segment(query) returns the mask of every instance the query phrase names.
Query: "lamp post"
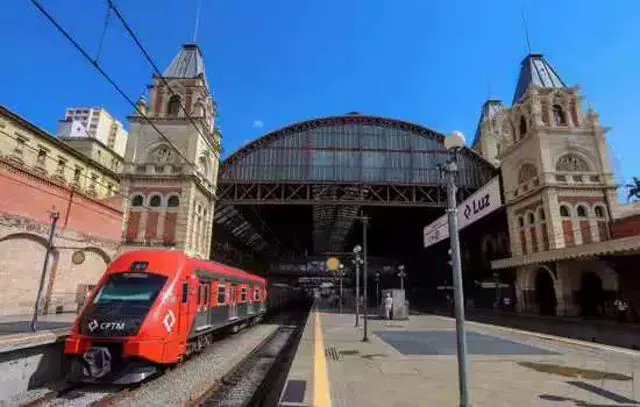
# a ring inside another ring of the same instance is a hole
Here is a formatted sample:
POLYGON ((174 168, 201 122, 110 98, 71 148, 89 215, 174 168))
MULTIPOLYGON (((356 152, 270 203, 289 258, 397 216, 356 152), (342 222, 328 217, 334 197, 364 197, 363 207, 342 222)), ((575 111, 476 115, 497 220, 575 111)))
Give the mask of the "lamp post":
POLYGON ((42 269, 40 282, 35 305, 34 309, 34 313, 30 325, 31 330, 34 332, 36 331, 37 320, 40 309, 41 298, 45 280, 48 265, 49 261, 49 257, 52 249, 52 244, 56 226, 57 222, 59 218, 59 214, 57 210, 53 209, 50 214, 51 224, 49 236, 45 253, 44 263, 42 269))
POLYGON ((364 327, 363 342, 369 342, 368 333, 368 294, 367 290, 368 280, 368 270, 367 247, 367 232, 368 218, 363 214, 361 218, 363 226, 363 272, 364 288, 363 286, 364 294, 364 327))
POLYGON ((493 274, 495 286, 495 297, 496 295, 495 302, 495 309, 498 310, 500 309, 500 299, 501 295, 500 288, 500 282, 499 273, 495 272, 493 274))
POLYGON ((339 277, 340 281, 339 286, 339 313, 342 314, 343 298, 343 275, 344 265, 340 263, 339 268, 339 277))
POLYGON ((399 272, 398 275, 400 278, 400 286, 401 290, 404 290, 404 279, 406 276, 405 271, 405 267, 404 265, 400 265, 398 268, 399 272))
POLYGON ((377 309, 380 305, 379 296, 379 289, 380 273, 378 272, 377 271, 375 275, 376 287, 376 307, 377 309))
POLYGON ((355 266, 356 280, 356 285, 355 294, 356 298, 355 311, 356 320, 355 321, 355 327, 359 326, 359 301, 360 293, 359 295, 360 279, 360 273, 359 268, 362 261, 360 254, 363 248, 359 245, 356 245, 353 250, 355 258, 352 260, 355 266))
POLYGON ((459 399, 461 407, 469 407, 469 399, 467 385, 467 354, 466 339, 464 323, 464 301, 460 252, 460 245, 458 231, 458 227, 455 178, 458 170, 456 159, 456 154, 465 144, 465 140, 463 134, 458 131, 453 131, 450 136, 445 138, 444 142, 445 148, 450 152, 450 158, 444 166, 444 170, 447 183, 448 209, 447 207, 448 216, 449 234, 451 243, 455 306, 458 369, 459 383, 459 399))

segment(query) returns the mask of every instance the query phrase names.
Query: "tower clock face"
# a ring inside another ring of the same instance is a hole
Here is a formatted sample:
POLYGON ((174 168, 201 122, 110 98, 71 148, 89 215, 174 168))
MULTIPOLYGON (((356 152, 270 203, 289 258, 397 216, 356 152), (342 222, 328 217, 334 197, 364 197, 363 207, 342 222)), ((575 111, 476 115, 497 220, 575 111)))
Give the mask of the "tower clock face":
POLYGON ((156 162, 162 162, 160 163, 168 162, 173 160, 174 154, 173 150, 171 149, 167 146, 164 146, 159 148, 154 152, 153 157, 156 162))

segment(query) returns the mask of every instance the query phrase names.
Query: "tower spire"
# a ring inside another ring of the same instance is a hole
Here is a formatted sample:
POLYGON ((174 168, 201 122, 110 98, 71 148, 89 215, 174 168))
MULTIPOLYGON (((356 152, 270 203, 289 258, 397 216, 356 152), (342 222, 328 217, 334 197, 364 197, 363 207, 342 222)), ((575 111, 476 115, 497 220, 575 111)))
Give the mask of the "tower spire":
POLYGON ((196 43, 197 35, 199 26, 200 14, 202 4, 202 0, 197 0, 198 2, 196 12, 195 25, 193 37, 192 43, 196 43))
POLYGON ((531 54, 531 48, 529 34, 526 18, 526 11, 524 6, 523 4, 522 11, 523 27, 527 50, 527 54, 531 54))

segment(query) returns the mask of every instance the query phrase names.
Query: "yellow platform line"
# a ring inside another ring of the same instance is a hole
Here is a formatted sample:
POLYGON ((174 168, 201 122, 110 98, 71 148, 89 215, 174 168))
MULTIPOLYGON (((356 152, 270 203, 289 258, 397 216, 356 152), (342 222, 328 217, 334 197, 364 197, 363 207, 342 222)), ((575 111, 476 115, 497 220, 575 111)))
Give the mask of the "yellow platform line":
POLYGON ((320 315, 316 310, 315 315, 314 344, 314 380, 313 403, 314 407, 331 407, 331 401, 328 376, 327 364, 324 347, 324 343, 320 319, 320 315))

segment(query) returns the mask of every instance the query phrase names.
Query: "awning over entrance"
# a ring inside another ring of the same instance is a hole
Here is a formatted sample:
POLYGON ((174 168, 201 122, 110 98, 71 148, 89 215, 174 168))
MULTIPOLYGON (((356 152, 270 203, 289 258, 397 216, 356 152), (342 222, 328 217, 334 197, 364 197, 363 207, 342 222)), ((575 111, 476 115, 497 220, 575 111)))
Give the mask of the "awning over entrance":
POLYGON ((640 254, 640 235, 627 237, 572 247, 552 250, 514 257, 495 260, 491 262, 491 269, 502 269, 535 264, 545 263, 564 260, 581 259, 593 257, 616 255, 629 255, 640 254))

